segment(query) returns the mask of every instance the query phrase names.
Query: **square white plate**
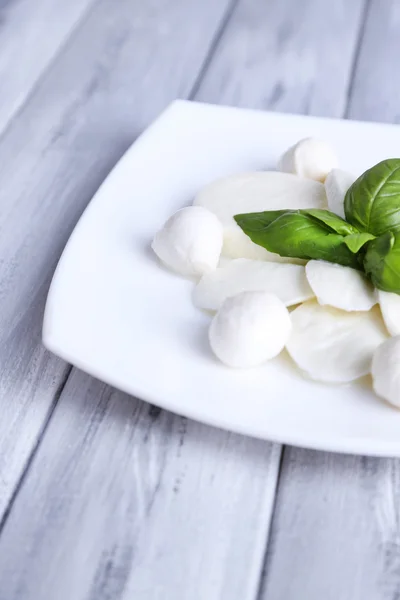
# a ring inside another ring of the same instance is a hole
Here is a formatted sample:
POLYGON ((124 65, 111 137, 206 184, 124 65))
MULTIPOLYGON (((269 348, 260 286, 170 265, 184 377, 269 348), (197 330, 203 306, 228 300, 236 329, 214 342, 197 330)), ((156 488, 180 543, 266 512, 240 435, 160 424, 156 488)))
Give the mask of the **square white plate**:
POLYGON ((208 316, 195 309, 191 301, 193 283, 173 275, 158 264, 149 246, 154 233, 173 212, 191 202, 195 193, 214 179, 243 171, 274 168, 278 157, 289 146, 305 136, 318 136, 332 143, 337 149, 342 167, 358 174, 382 159, 400 155, 400 127, 386 125, 267 113, 176 101, 130 149, 103 184, 78 224, 62 256, 52 283, 45 314, 43 338, 46 347, 72 364, 118 388, 167 409, 207 423, 265 439, 326 450, 379 455, 400 455, 400 413, 377 398, 365 383, 337 386, 319 384, 304 379, 284 356, 256 369, 241 371, 230 370, 214 360, 207 343, 208 316))

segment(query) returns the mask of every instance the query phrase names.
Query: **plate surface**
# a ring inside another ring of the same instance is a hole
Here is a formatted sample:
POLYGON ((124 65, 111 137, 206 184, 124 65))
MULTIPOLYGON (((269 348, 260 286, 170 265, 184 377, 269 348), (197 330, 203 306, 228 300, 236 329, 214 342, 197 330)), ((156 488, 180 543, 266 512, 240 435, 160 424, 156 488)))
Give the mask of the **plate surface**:
POLYGON ((131 148, 108 177, 83 215, 68 243, 55 273, 47 302, 43 332, 44 343, 48 349, 90 374, 128 393, 175 412, 217 426, 269 440, 327 450, 378 455, 400 455, 400 412, 377 399, 365 382, 335 387, 308 381, 297 372, 287 357, 283 356, 260 368, 242 371, 230 370, 213 359, 207 344, 208 316, 195 309, 191 302, 192 282, 180 278, 160 267, 150 249, 153 234, 174 211, 191 203, 194 195, 205 185, 219 177, 250 170, 273 169, 278 157, 289 146, 305 136, 318 136, 332 143, 337 149, 342 167, 357 175, 383 158, 400 156, 400 127, 386 125, 267 113, 177 101, 173 104, 131 148))

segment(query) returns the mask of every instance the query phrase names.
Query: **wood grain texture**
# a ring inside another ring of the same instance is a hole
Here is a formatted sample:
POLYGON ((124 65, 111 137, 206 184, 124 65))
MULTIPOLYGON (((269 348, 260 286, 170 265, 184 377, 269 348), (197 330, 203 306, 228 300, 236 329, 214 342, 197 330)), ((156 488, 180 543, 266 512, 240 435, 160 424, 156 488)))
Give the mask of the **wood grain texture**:
MULTIPOLYGON (((65 364, 44 352, 39 343, 43 302, 48 286, 51 269, 55 266, 54 245, 46 258, 47 270, 41 272, 37 260, 40 254, 47 222, 51 230, 53 215, 43 222, 43 213, 49 205, 39 196, 32 202, 32 190, 28 193, 29 181, 18 180, 23 170, 20 161, 24 160, 24 151, 18 151, 26 145, 25 135, 29 133, 30 126, 25 122, 25 127, 16 127, 17 135, 7 136, 0 148, 2 159, 0 186, 0 368, 1 409, 0 430, 0 522, 25 466, 45 424, 51 413, 58 391, 69 371, 65 364), (36 210, 38 219, 32 218, 36 210), (25 192, 25 202, 21 197, 25 192)), ((0 2, 0 135, 10 123, 65 42, 68 37, 93 4, 93 0, 71 0, 63 4, 52 0, 17 0, 0 2)), ((33 146, 27 171, 40 161, 40 156, 33 156, 33 146)))
MULTIPOLYGON (((379 459, 336 455, 289 448, 285 449, 266 568, 266 576, 259 600, 297 600, 301 597, 310 600, 394 600, 399 598, 400 582, 400 461, 396 459, 379 459)), ((399 113, 396 99, 400 92, 400 81, 393 73, 399 48, 400 10, 396 0, 373 0, 369 6, 347 112, 353 118, 393 122, 398 120, 399 113)))
MULTIPOLYGON (((67 366, 46 354, 38 343, 40 334, 42 306, 50 271, 44 277, 34 278, 37 273, 35 266, 37 240, 31 230, 36 222, 24 218, 22 205, 18 203, 22 187, 14 186, 21 169, 16 155, 13 160, 3 161, 1 169, 0 196, 0 390, 1 417, 0 422, 0 522, 11 496, 47 419, 50 415, 59 386, 68 372, 67 366), (30 255, 30 265, 23 262, 30 255), (8 188, 6 183, 10 174, 11 180, 8 188)), ((52 0, 38 0, 33 3, 25 0, 0 2, 0 134, 10 122, 72 30, 84 15, 93 0, 74 0, 60 5, 52 0)), ((2 146, 2 156, 8 156, 13 150, 2 146)), ((47 262, 54 265, 54 256, 48 255, 47 262)), ((21 128, 20 145, 25 143, 21 128)))
POLYGON ((24 103, 33 87, 79 22, 84 16, 95 0, 68 0, 68 2, 60 2, 53 0, 3 0, 0 4, 0 80, 1 84, 0 105, 0 133, 7 125, 12 117, 24 103))
POLYGON ((350 118, 381 121, 392 123, 400 123, 399 82, 397 59, 400 52, 400 4, 395 0, 369 1, 369 8, 366 21, 364 35, 351 92, 348 114, 350 118))
POLYGON ((328 3, 324 0, 285 0, 266 2, 259 0, 247 0, 239 3, 226 33, 218 47, 215 56, 200 87, 198 99, 237 106, 325 116, 341 116, 344 109, 351 76, 351 65, 356 52, 357 34, 363 16, 364 0, 340 0, 328 3))
POLYGON ((0 597, 69 600, 135 599, 170 598, 177 600, 251 599, 255 597, 274 489, 265 483, 268 478, 275 480, 279 447, 213 429, 175 416, 115 391, 75 370, 66 387, 45 439, 38 452, 23 490, 18 497, 0 542, 0 597), (27 510, 27 499, 35 511, 27 510))
POLYGON ((398 461, 338 455, 286 448, 284 457, 272 534, 272 540, 268 550, 266 578, 261 596, 262 600, 292 600, 302 598, 309 600, 391 600, 397 598, 400 585, 399 558, 400 515, 399 510, 400 478, 398 461))
POLYGON ((35 87, 28 102, 5 131, 0 141, 1 178, 0 183, 0 364, 1 385, 0 406, 0 520, 6 510, 13 492, 52 408, 54 401, 68 371, 65 364, 43 351, 40 341, 41 320, 49 282, 62 249, 82 211, 106 175, 141 128, 177 95, 189 93, 208 50, 229 6, 228 2, 209 0, 198 7, 196 2, 179 1, 171 5, 160 0, 138 3, 133 0, 119 0, 117 11, 115 2, 102 1, 74 33, 64 50, 35 87), (157 49, 164 46, 165 50, 159 53, 158 63, 154 56, 157 49), (180 26, 181 18, 189 23, 184 31, 180 26), (186 53, 181 53, 181 47, 186 44, 186 53))

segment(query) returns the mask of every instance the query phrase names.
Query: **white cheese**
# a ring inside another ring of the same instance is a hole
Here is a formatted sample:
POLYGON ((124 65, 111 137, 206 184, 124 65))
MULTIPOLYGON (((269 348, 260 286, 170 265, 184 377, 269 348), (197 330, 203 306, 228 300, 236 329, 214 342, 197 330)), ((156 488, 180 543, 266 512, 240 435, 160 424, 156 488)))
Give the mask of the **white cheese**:
POLYGON ((311 300, 301 305, 291 313, 292 327, 292 332, 286 346, 289 353, 298 366, 311 378, 322 382, 337 383, 349 382, 363 376, 370 372, 372 357, 375 350, 387 337, 385 329, 377 307, 368 312, 346 312, 331 307, 321 306, 315 301, 311 300))
POLYGON ((253 243, 237 224, 233 217, 237 214, 286 209, 315 208, 327 208, 325 189, 321 183, 297 177, 288 173, 272 172, 255 172, 230 177, 218 180, 203 189, 195 198, 194 205, 205 207, 216 215, 224 227, 224 240, 223 255, 233 258, 245 258, 267 260, 279 262, 299 263, 297 259, 283 258, 253 243))
POLYGON ((384 322, 390 335, 395 336, 400 334, 400 296, 394 293, 378 290, 378 298, 384 322))
POLYGON ((162 262, 175 271, 185 276, 199 276, 216 268, 220 257, 223 241, 223 228, 216 216, 205 208, 199 206, 183 208, 170 217, 160 231, 156 233, 152 243, 152 248, 162 262))
POLYGON ((286 151, 281 158, 278 164, 278 169, 284 172, 291 173, 318 181, 324 182, 329 172, 338 166, 338 160, 333 150, 330 145, 323 141, 315 138, 307 138, 300 141, 286 151))
POLYGON ((396 407, 400 408, 400 335, 387 340, 377 348, 373 356, 371 373, 373 380, 373 387, 377 395, 383 398, 396 407))
POLYGON ((245 259, 235 259, 213 271, 204 275, 195 288, 193 296, 194 303, 197 307, 208 310, 218 310, 226 299, 244 291, 263 291, 275 294, 286 306, 291 306, 312 298, 314 295, 307 281, 304 267, 299 265, 283 264, 245 259))
POLYGON ((281 352, 290 334, 291 324, 289 313, 282 302, 275 296, 265 292, 256 291, 252 292, 243 292, 233 297, 226 299, 212 320, 209 332, 209 339, 212 350, 219 359, 229 367, 240 368, 254 367, 274 357, 281 352))
POLYGON ((329 210, 345 220, 344 201, 346 193, 356 179, 352 174, 340 169, 335 168, 330 171, 327 176, 325 182, 325 188, 329 210))
POLYGON ((345 311, 369 311, 378 301, 377 294, 374 288, 364 275, 360 272, 348 267, 323 261, 311 260, 306 265, 305 270, 308 281, 320 305, 327 305, 341 309, 345 311))

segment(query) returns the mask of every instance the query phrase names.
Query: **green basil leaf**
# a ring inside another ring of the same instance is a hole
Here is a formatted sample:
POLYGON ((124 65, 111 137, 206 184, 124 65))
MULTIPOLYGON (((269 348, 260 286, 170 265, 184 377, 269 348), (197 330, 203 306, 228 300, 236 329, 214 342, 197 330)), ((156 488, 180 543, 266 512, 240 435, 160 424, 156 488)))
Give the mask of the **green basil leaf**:
POLYGON ((233 216, 236 222, 247 234, 247 231, 251 231, 255 232, 264 230, 268 226, 279 217, 283 215, 283 214, 296 212, 298 211, 286 210, 276 210, 272 211, 267 211, 252 213, 240 214, 233 216))
POLYGON ((346 220, 361 231, 371 233, 378 236, 388 231, 400 232, 400 159, 395 158, 385 160, 379 163, 360 176, 347 191, 344 204, 346 220))
POLYGON ((288 209, 284 210, 266 211, 261 212, 235 215, 236 222, 243 228, 242 225, 249 230, 258 231, 263 229, 268 226, 279 217, 285 214, 300 214, 309 216, 320 223, 326 225, 330 231, 344 235, 350 235, 359 233, 358 229, 337 215, 325 209, 303 209, 293 210, 288 209))
POLYGON ((272 220, 266 219, 264 226, 262 222, 261 213, 251 213, 247 215, 239 215, 235 216, 236 221, 253 242, 273 252, 285 257, 291 257, 305 259, 319 259, 352 267, 357 269, 361 269, 357 256, 352 253, 344 242, 344 237, 334 232, 323 223, 319 222, 314 218, 299 211, 291 212, 287 211, 272 220))
POLYGON ((368 242, 376 238, 375 236, 369 233, 363 232, 364 233, 359 233, 348 235, 344 238, 344 242, 351 252, 355 254, 368 242))
POLYGON ((375 286, 379 289, 400 294, 400 238, 396 238, 392 232, 387 232, 369 243, 364 259, 364 269, 367 275, 375 286))
POLYGON ((327 210, 321 209, 301 209, 299 212, 302 214, 310 216, 326 225, 333 231, 339 234, 344 235, 350 235, 359 233, 358 229, 343 219, 339 216, 327 210))

